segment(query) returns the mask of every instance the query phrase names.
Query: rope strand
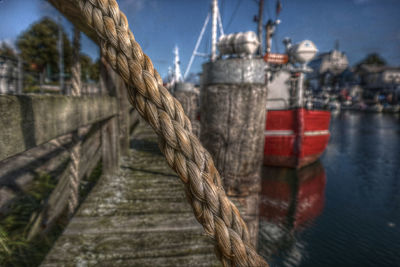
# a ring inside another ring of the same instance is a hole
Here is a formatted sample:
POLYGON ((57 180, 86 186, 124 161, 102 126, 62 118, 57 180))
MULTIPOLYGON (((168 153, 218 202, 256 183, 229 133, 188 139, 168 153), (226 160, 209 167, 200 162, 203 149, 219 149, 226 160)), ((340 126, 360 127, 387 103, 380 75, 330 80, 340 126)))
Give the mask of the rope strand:
POLYGON ((121 12, 115 0, 74 0, 81 12, 88 25, 96 31, 100 41, 101 51, 110 65, 122 78, 128 86, 130 103, 135 106, 139 113, 151 126, 159 137, 159 145, 170 167, 174 169, 186 187, 188 198, 197 219, 203 226, 206 233, 216 242, 217 254, 224 266, 269 266, 258 254, 250 244, 247 227, 234 204, 227 197, 221 185, 221 179, 208 152, 202 146, 196 136, 192 134, 190 121, 184 113, 181 104, 163 87, 161 78, 148 56, 144 54, 129 28, 126 16, 121 12))
MULTIPOLYGON (((79 187, 80 183, 79 170, 79 163, 81 159, 81 143, 79 135, 79 130, 72 132, 72 141, 73 145, 70 152, 71 157, 71 161, 69 166, 70 170, 69 183, 69 189, 70 191, 68 201, 68 210, 69 216, 73 215, 79 203, 79 187)), ((80 45, 80 32, 75 26, 74 30, 73 49, 73 64, 71 68, 71 96, 77 97, 81 95, 81 67, 79 59, 80 45)))

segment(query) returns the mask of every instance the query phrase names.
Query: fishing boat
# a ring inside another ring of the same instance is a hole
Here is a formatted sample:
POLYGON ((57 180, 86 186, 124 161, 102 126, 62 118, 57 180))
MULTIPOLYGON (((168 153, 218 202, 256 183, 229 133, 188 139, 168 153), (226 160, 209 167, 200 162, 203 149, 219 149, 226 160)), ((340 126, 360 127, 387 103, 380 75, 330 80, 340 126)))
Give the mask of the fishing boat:
MULTIPOLYGON (((268 96, 265 132, 264 161, 265 165, 289 167, 294 168, 300 168, 316 161, 324 151, 328 143, 330 135, 329 131, 330 117, 330 110, 314 109, 313 106, 308 104, 304 97, 304 80, 305 74, 312 71, 306 64, 315 56, 318 50, 312 41, 306 40, 292 46, 290 39, 286 38, 284 42, 286 49, 285 54, 274 54, 270 53, 270 41, 268 36, 272 33, 267 24, 267 52, 264 57, 268 67, 268 96)), ((278 23, 268 23, 273 26, 278 23)))
POLYGON ((316 161, 321 156, 327 145, 330 136, 329 132, 330 112, 326 110, 309 110, 305 108, 292 108, 294 109, 276 110, 268 110, 266 122, 264 156, 264 164, 272 166, 282 166, 296 168, 300 168, 316 161))
MULTIPOLYGON (((272 29, 280 23, 278 19, 267 23, 266 53, 264 57, 261 50, 257 55, 253 55, 259 43, 254 41, 262 35, 260 29, 262 25, 262 1, 260 1, 260 9, 258 21, 258 34, 251 32, 224 35, 218 9, 217 0, 212 0, 211 13, 207 16, 184 75, 184 80, 188 73, 195 56, 200 54, 198 48, 210 17, 212 17, 212 46, 211 61, 226 57, 263 57, 266 64, 262 66, 263 70, 267 65, 266 77, 268 81, 268 94, 266 124, 265 133, 264 164, 269 165, 299 168, 315 161, 321 156, 329 140, 330 111, 326 110, 320 110, 308 105, 304 99, 304 88, 303 84, 305 73, 312 71, 306 65, 315 55, 317 50, 314 44, 307 40, 292 46, 289 40, 285 39, 286 52, 282 54, 271 54, 271 37, 273 33, 272 29), (217 28, 221 35, 217 44, 217 28), (221 55, 215 54, 217 46, 221 55), (249 53, 242 52, 249 50, 249 53)), ((277 15, 280 11, 280 1, 277 1, 277 15)))

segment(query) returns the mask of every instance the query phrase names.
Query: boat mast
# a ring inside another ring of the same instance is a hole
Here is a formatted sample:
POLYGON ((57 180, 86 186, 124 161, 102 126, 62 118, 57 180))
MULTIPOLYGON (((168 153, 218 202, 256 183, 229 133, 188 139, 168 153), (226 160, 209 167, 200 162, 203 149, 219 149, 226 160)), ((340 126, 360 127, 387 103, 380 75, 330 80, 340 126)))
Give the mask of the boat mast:
POLYGON ((215 61, 217 57, 216 53, 217 35, 217 26, 219 26, 219 31, 220 35, 224 35, 223 27, 222 22, 221 15, 219 11, 218 4, 217 0, 212 0, 211 5, 211 12, 208 13, 196 43, 187 67, 185 71, 183 79, 185 80, 188 75, 195 57, 195 56, 199 56, 209 58, 213 61, 215 61), (198 53, 198 49, 201 42, 207 26, 211 16, 212 24, 211 28, 212 32, 211 55, 207 53, 198 53))
POLYGON ((299 73, 299 75, 297 83, 297 103, 296 103, 298 108, 299 108, 303 107, 303 103, 304 87, 304 81, 306 66, 307 65, 303 64, 301 66, 301 70, 299 73))
POLYGON ((269 53, 271 52, 271 46, 273 30, 273 24, 272 20, 268 20, 267 24, 266 25, 266 52, 269 53))
POLYGON ((180 67, 179 51, 178 46, 175 46, 174 51, 175 58, 174 59, 174 79, 173 77, 174 83, 180 82, 182 81, 182 77, 180 67))
POLYGON ((217 38, 217 27, 218 9, 218 5, 217 0, 212 0, 212 33, 211 52, 211 62, 213 62, 215 61, 217 56, 216 52, 217 38))
POLYGON ((258 53, 260 54, 258 55, 262 55, 263 51, 263 45, 262 36, 263 30, 262 32, 263 24, 263 16, 264 4, 264 0, 259 0, 259 11, 257 19, 258 19, 258 24, 257 33, 260 44, 258 53))
MULTIPOLYGON (((210 13, 208 13, 208 14, 201 30, 200 34, 196 43, 190 59, 188 65, 184 74, 184 80, 186 79, 191 67, 195 57, 198 53, 197 51, 201 42, 203 36, 206 28, 208 24, 210 17, 210 13)), ((208 58, 208 55, 207 56, 208 58)))

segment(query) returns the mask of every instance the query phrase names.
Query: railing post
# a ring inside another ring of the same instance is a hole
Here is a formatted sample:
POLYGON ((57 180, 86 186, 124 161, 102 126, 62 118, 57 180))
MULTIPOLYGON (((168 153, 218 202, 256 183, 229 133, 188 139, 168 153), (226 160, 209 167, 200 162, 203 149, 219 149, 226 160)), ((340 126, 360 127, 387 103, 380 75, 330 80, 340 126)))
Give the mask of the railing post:
POLYGON ((119 107, 119 115, 118 113, 119 121, 119 142, 120 152, 121 156, 129 156, 130 140, 130 119, 129 112, 130 104, 128 100, 127 90, 126 89, 125 84, 116 74, 116 83, 117 87, 116 89, 119 107))
POLYGON ((119 159, 119 153, 118 130, 118 117, 113 117, 108 120, 104 122, 101 128, 101 139, 102 161, 102 167, 103 173, 108 174, 112 173, 118 165, 119 159))
POLYGON ((123 156, 127 156, 129 153, 129 149, 130 145, 129 140, 129 128, 130 124, 129 117, 129 112, 130 104, 128 100, 128 95, 125 83, 123 81, 108 64, 102 59, 100 64, 101 68, 100 77, 102 92, 107 92, 108 95, 112 96, 116 96, 118 101, 118 120, 117 137, 119 140, 118 144, 119 148, 119 153, 123 156))
POLYGON ((117 96, 117 90, 115 82, 116 78, 116 75, 114 71, 110 68, 105 60, 102 55, 100 55, 101 59, 99 69, 100 67, 100 73, 99 82, 101 94, 111 96, 117 96))
MULTIPOLYGON (((119 160, 120 148, 120 133, 119 129, 120 123, 120 115, 111 118, 105 122, 102 127, 102 153, 103 173, 112 173, 118 165, 119 160)), ((118 96, 119 90, 117 81, 118 81, 116 74, 101 57, 100 70, 100 78, 102 90, 102 94, 107 94, 110 96, 118 96)), ((122 105, 119 101, 118 106, 122 105)), ((119 114, 122 112, 119 110, 119 114)))

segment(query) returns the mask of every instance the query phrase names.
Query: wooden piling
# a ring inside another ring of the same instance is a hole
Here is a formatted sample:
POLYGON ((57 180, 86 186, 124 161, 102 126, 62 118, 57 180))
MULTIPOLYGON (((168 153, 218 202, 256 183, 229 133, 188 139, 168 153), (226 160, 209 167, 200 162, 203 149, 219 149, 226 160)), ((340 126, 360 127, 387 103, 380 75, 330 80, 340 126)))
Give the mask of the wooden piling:
POLYGON ((266 98, 267 90, 265 83, 264 62, 260 59, 225 59, 203 65, 203 71, 201 97, 201 141, 214 158, 217 167, 224 179, 224 184, 227 194, 231 196, 245 196, 260 190, 260 170, 263 154, 266 98))

